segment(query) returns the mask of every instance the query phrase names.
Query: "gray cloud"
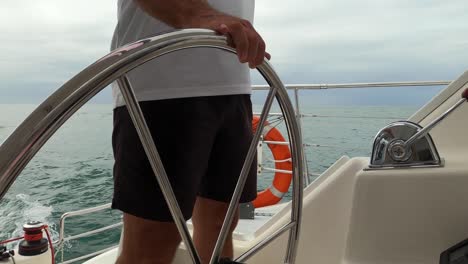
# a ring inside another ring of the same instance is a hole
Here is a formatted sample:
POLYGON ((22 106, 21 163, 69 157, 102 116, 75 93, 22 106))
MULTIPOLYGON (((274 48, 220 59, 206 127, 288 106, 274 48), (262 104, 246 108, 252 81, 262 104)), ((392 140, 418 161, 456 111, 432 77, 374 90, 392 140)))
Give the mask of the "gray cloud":
POLYGON ((270 50, 281 72, 288 76, 287 82, 295 82, 288 69, 293 67, 298 76, 306 76, 310 79, 297 80, 303 82, 364 81, 390 81, 394 78, 415 79, 454 78, 468 67, 468 37, 464 32, 468 31, 468 15, 464 11, 468 5, 464 0, 444 1, 405 1, 401 0, 383 1, 368 1, 364 0, 350 1, 289 1, 290 7, 277 0, 258 1, 256 22, 268 42, 270 50))
MULTIPOLYGON (((267 42, 268 49, 273 55, 272 63, 287 83, 317 83, 446 79, 455 78, 468 68, 468 15, 465 11, 468 6, 465 0, 436 1, 378 0, 356 0, 352 1, 338 0, 292 0, 287 2, 278 0, 257 0, 255 25, 267 42)), ((82 69, 107 53, 116 20, 116 0, 85 0, 77 1, 55 0, 2 0, 0 4, 0 103, 41 100, 82 69)), ((258 83, 260 78, 254 78, 258 83)))
POLYGON ((89 1, 67 1, 47 0, 43 1, 11 0, 3 0, 0 4, 0 30, 3 39, 0 44, 0 49, 2 53, 2 58, 0 62, 0 89, 5 89, 4 83, 17 84, 23 83, 32 84, 36 82, 62 83, 72 76, 84 67, 108 52, 109 43, 115 23, 115 4, 111 0, 89 1))

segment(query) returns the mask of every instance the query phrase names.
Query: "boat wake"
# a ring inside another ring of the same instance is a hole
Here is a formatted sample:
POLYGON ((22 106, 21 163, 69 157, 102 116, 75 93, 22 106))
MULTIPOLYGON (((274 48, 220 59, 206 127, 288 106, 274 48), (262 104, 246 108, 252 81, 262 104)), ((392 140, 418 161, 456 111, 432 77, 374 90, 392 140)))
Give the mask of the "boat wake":
POLYGON ((23 194, 17 194, 16 196, 10 197, 5 197, 2 201, 2 205, 0 208, 0 215, 3 215, 0 219, 0 225, 3 229, 0 229, 0 240, 9 238, 18 237, 23 235, 23 225, 29 221, 39 221, 48 225, 49 225, 53 240, 59 236, 55 224, 49 223, 54 207, 41 204, 39 201, 32 199, 29 195, 23 194))

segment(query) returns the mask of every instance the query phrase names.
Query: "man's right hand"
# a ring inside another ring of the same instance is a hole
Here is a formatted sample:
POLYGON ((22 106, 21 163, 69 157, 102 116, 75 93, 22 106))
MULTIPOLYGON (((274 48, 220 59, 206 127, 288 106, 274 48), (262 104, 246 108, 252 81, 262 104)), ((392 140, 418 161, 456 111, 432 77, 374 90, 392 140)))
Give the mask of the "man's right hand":
POLYGON ((176 28, 202 28, 211 29, 223 35, 227 35, 229 45, 236 49, 240 63, 249 63, 249 68, 254 68, 261 64, 265 57, 270 60, 271 56, 266 51, 266 46, 264 41, 248 20, 243 19, 228 15, 211 8, 207 2, 203 0, 135 0, 148 14, 176 28))
POLYGON ((228 37, 228 43, 237 50, 238 57, 241 63, 249 62, 249 68, 254 68, 262 63, 265 57, 269 60, 272 56, 266 52, 266 45, 263 39, 257 32, 249 21, 240 19, 239 19, 225 23, 221 23, 219 26, 214 28, 215 31, 228 37))

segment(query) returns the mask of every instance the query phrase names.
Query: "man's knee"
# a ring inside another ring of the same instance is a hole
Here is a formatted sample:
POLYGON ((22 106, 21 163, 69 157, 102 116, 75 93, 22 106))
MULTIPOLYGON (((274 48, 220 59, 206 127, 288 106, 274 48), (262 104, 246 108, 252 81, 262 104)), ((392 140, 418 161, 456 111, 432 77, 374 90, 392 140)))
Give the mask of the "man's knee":
MULTIPOLYGON (((217 231, 221 230, 222 227, 224 223, 225 217, 225 211, 224 213, 220 212, 219 214, 215 214, 211 220, 212 221, 206 221, 211 224, 207 226, 209 227, 208 228, 212 227, 213 230, 217 230, 217 231)), ((238 221, 238 217, 237 212, 236 214, 229 229, 229 232, 232 233, 235 229, 237 227, 238 221)))
MULTIPOLYGON (((195 228, 201 227, 205 230, 219 231, 222 228, 229 205, 230 204, 212 200, 205 198, 198 197, 195 207, 193 221, 195 228)), ((237 209, 232 223, 230 227, 230 232, 233 232, 238 223, 239 213, 237 209)))
POLYGON ((124 214, 124 227, 122 247, 122 252, 117 262, 119 264, 136 263, 135 260, 139 263, 158 264, 162 264, 171 263, 181 239, 177 229, 174 223, 153 221, 126 214, 124 214))

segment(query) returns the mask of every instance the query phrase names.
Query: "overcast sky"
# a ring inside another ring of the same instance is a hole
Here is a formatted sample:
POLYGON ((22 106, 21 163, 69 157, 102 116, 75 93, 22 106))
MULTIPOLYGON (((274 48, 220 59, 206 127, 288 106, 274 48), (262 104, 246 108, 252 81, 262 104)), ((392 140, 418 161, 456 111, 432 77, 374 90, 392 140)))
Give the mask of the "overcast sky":
MULTIPOLYGON (((285 83, 324 83, 454 79, 468 69, 468 0, 296 0, 257 0, 255 25, 264 38, 273 57, 272 62, 285 83)), ((116 0, 0 0, 0 103, 39 103, 66 81, 82 69, 107 53, 110 41, 116 22, 116 0)), ((407 95, 414 97, 423 94, 419 100, 425 100, 438 90, 431 89, 430 94, 413 90, 407 95)), ((100 102, 110 102, 110 92, 100 96, 100 102)))

